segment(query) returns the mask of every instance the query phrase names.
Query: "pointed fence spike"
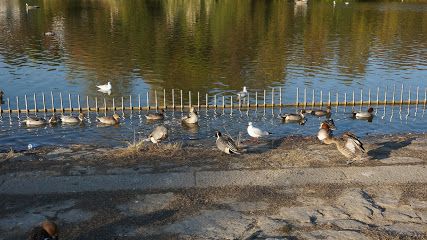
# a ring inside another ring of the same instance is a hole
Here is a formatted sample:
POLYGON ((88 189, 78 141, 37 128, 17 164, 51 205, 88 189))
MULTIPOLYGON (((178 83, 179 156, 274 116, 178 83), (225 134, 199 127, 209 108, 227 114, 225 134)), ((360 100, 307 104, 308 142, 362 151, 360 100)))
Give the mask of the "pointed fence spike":
POLYGON ((314 108, 315 104, 315 89, 313 89, 312 92, 312 108, 314 108))
POLYGON ((295 104, 297 108, 299 105, 299 89, 297 86, 296 91, 296 104, 295 104))
MULTIPOLYGON (((21 112, 19 106, 19 98, 20 97, 16 96, 16 109, 19 114, 21 112)), ((9 111, 10 110, 10 106, 8 106, 9 111)))
POLYGON ((86 103, 87 111, 89 114, 90 111, 89 98, 88 94, 86 97, 86 103))
POLYGON ((61 92, 59 93, 60 99, 60 104, 61 112, 64 113, 63 102, 62 93, 61 92))
POLYGON ((172 89, 172 109, 175 110, 175 96, 174 89, 172 89))
POLYGON ((82 111, 80 100, 80 96, 78 93, 77 97, 78 107, 79 113, 83 112, 82 111))
POLYGON ((282 97, 282 87, 279 87, 279 106, 282 107, 283 106, 282 97))
POLYGON ((47 112, 46 104, 45 99, 45 95, 43 91, 42 94, 42 100, 43 108, 43 112, 47 112))
POLYGON ((188 104, 189 108, 190 109, 192 105, 191 92, 191 91, 188 92, 189 98, 189 103, 188 101, 189 105, 188 104))
POLYGON ((400 101, 400 105, 404 104, 403 103, 403 98, 404 84, 401 85, 400 101))
POLYGON ((154 90, 155 100, 155 109, 158 110, 158 101, 157 90, 154 90))
POLYGON ((167 108, 166 97, 166 91, 167 90, 163 89, 163 109, 166 109, 167 108))
POLYGON ((28 103, 27 96, 25 93, 24 97, 25 105, 25 110, 28 115, 29 110, 28 109, 28 103))
POLYGON ((258 109, 258 91, 255 91, 255 108, 258 109))
MULTIPOLYGON (((142 110, 141 107, 141 96, 142 95, 138 94, 138 110, 141 111, 142 110)), ((113 107, 114 112, 116 110, 114 106, 113 107)), ((113 98, 113 103, 114 101, 114 96, 113 98)))
POLYGON ((183 110, 183 92, 184 91, 180 90, 180 106, 182 112, 183 110))
POLYGON ((71 95, 69 92, 68 96, 69 102, 69 109, 71 115, 72 110, 73 112, 72 105, 71 95))
POLYGON ((52 112, 55 112, 54 97, 52 90, 50 93, 51 97, 51 106, 52 112))
POLYGON ((198 90, 197 95, 197 107, 199 111, 200 109, 200 93, 198 90))
POLYGON ((208 93, 206 93, 205 98, 205 103, 206 101, 205 107, 206 105, 206 112, 208 110, 209 106, 209 98, 208 93))
POLYGON ((149 91, 147 91, 146 94, 146 106, 147 110, 150 110, 149 93, 149 91))
POLYGON ((132 95, 129 95, 129 105, 130 111, 133 111, 132 95))

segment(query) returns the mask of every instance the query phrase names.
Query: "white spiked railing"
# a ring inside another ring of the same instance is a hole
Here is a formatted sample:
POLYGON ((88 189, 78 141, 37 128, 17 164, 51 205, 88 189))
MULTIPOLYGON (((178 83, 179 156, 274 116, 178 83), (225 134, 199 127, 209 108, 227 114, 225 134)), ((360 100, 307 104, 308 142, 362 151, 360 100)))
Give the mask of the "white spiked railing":
POLYGON ((113 97, 93 98, 86 96, 82 99, 79 94, 75 95, 69 93, 64 96, 61 92, 56 94, 52 92, 46 96, 45 93, 38 94, 32 93, 32 99, 25 95, 20 97, 16 96, 13 98, 7 97, 3 99, 4 103, 0 105, 0 114, 7 113, 56 112, 83 112, 85 111, 94 112, 146 110, 157 110, 161 108, 182 111, 192 106, 198 109, 204 108, 207 109, 213 108, 232 109, 237 107, 239 109, 289 107, 305 108, 309 107, 338 106, 353 106, 406 105, 422 105, 425 107, 427 103, 427 88, 422 89, 417 86, 415 90, 402 84, 398 92, 394 85, 390 94, 388 86, 381 90, 378 86, 375 90, 367 89, 368 90, 360 89, 360 96, 354 89, 350 92, 337 92, 328 91, 326 95, 323 90, 318 90, 304 88, 302 96, 300 96, 300 89, 296 87, 295 101, 292 101, 284 92, 284 88, 279 87, 271 88, 271 91, 264 90, 260 91, 249 91, 245 99, 240 99, 234 94, 213 94, 205 93, 204 100, 200 92, 195 94, 188 90, 188 98, 184 99, 185 94, 183 90, 170 89, 170 96, 167 90, 163 89, 159 95, 156 89, 149 92, 145 92, 146 99, 144 105, 142 97, 145 94, 138 94, 135 101, 135 96, 120 97, 120 106, 116 105, 117 99, 113 97), (311 90, 311 100, 308 94, 311 90), (20 101, 24 99, 24 104, 20 101), (136 100, 137 105, 133 105, 136 100))

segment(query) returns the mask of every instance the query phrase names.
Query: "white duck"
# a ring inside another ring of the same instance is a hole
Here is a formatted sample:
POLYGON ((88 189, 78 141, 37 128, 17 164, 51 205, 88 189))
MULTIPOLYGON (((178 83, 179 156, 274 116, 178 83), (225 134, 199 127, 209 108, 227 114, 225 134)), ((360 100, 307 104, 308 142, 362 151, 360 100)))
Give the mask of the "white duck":
POLYGON ((270 135, 271 133, 267 131, 265 131, 259 128, 253 126, 252 122, 249 122, 248 125, 247 131, 250 136, 257 139, 261 137, 270 135))

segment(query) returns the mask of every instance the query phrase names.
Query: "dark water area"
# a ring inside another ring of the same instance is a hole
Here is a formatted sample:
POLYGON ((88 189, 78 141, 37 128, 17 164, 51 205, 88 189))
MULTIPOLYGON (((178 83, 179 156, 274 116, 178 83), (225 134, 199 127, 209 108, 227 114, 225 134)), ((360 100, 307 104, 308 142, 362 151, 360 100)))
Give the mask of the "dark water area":
MULTIPOLYGON (((219 110, 200 110, 200 119, 197 127, 188 127, 181 124, 181 118, 186 113, 179 111, 166 111, 166 117, 164 121, 150 122, 145 119, 146 111, 119 112, 122 118, 120 124, 116 126, 103 126, 96 123, 96 113, 91 113, 85 117, 89 118, 84 125, 58 125, 54 126, 48 125, 41 127, 28 127, 18 121, 26 118, 26 114, 21 114, 19 119, 17 115, 3 115, 0 121, 0 128, 2 135, 0 142, 0 151, 6 151, 12 148, 16 150, 26 150, 29 143, 34 147, 54 145, 59 146, 66 146, 72 144, 88 144, 97 146, 108 147, 126 146, 136 140, 145 139, 156 125, 163 124, 169 129, 169 142, 179 142, 192 145, 211 143, 214 147, 216 130, 229 134, 236 139, 240 135, 242 140, 250 140, 246 130, 248 122, 273 133, 268 139, 279 139, 286 136, 316 136, 320 123, 326 119, 307 115, 307 122, 303 125, 292 123, 285 123, 280 119, 280 114, 295 112, 295 108, 269 109, 258 108, 258 110, 240 111, 236 109, 219 110)), ((353 107, 345 107, 333 108, 332 116, 337 127, 335 133, 339 135, 347 131, 351 131, 362 138, 369 136, 395 134, 404 132, 421 133, 427 133, 427 118, 424 107, 421 105, 417 107, 386 107, 380 106, 375 108, 375 116, 372 122, 351 119, 353 107)), ((43 113, 38 113, 38 117, 44 117, 43 113)), ((353 110, 359 110, 358 106, 353 110)))
MULTIPOLYGON (((163 1, 141 0, 113 1, 61 0, 29 1, 29 5, 39 5, 39 9, 27 9, 22 0, 2 0, 0 5, 0 88, 11 101, 11 108, 16 108, 15 97, 31 96, 35 93, 40 97, 41 93, 81 95, 82 99, 97 97, 111 103, 112 99, 158 91, 175 89, 202 93, 232 95, 246 86, 251 92, 281 88, 284 92, 283 102, 294 102, 297 88, 310 90, 339 92, 342 99, 343 94, 364 89, 365 99, 368 89, 376 90, 405 85, 404 99, 408 98, 410 86, 414 100, 416 87, 420 86, 420 99, 424 99, 424 92, 427 85, 427 3, 423 1, 350 1, 348 5, 341 1, 310 1, 306 4, 296 4, 292 1, 273 1, 238 0, 212 1, 173 0, 163 1), (113 87, 111 95, 98 92, 96 86, 110 81, 113 87)), ((12 147, 21 148, 31 142, 54 145, 84 142, 110 145, 121 144, 133 138, 134 129, 146 133, 152 126, 134 112, 131 117, 127 113, 123 124, 116 128, 99 128, 92 122, 83 127, 50 127, 31 129, 20 126, 16 115, 3 114, 0 126, 1 132, 0 149, 12 147)), ((281 124, 277 117, 257 111, 248 115, 237 113, 220 115, 209 112, 196 134, 180 128, 179 122, 180 112, 175 112, 175 117, 168 118, 164 123, 173 129, 172 140, 210 138, 213 130, 225 126, 233 134, 237 134, 250 119, 281 134, 312 134, 319 122, 309 120, 306 126, 290 126, 281 124)), ((390 123, 391 107, 383 119, 377 117, 370 125, 348 120, 344 115, 337 114, 345 129, 365 134, 376 133, 423 132, 426 125, 419 108, 416 117, 414 105, 407 119, 403 113, 395 109, 390 123)), ((6 110, 6 101, 1 107, 6 110)))

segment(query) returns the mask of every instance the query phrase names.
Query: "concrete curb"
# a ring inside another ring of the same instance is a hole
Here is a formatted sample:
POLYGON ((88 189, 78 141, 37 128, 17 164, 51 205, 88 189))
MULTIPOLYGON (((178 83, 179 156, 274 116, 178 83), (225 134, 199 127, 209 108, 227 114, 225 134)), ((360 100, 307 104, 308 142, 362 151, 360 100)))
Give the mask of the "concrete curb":
POLYGON ((314 168, 304 168, 269 170, 244 170, 222 171, 180 172, 151 174, 117 175, 59 176, 19 178, 14 178, 4 175, 0 177, 3 182, 0 186, 0 194, 36 194, 67 193, 101 191, 136 190, 151 190, 174 189, 219 187, 236 186, 294 186, 312 184, 332 184, 359 183, 368 185, 384 183, 392 184, 411 183, 427 183, 427 169, 425 165, 401 166, 356 167, 314 168))

